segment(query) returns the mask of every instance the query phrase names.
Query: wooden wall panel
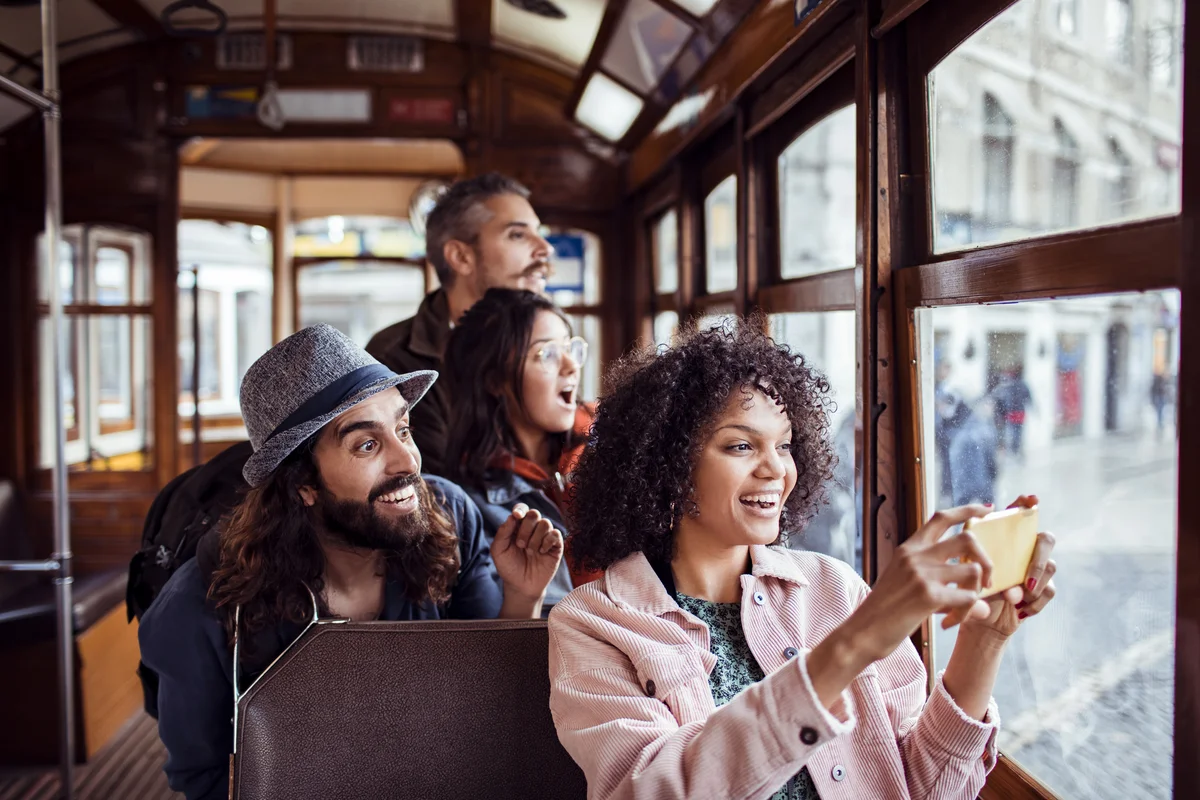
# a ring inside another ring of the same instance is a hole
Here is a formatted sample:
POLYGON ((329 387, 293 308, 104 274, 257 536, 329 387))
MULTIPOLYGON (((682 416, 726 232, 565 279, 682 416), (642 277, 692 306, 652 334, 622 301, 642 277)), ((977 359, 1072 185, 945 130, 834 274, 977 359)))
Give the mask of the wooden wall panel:
POLYGON ((619 201, 619 176, 616 169, 604 161, 572 147, 562 146, 519 147, 494 145, 490 150, 490 157, 484 168, 504 172, 529 187, 535 207, 539 209, 575 209, 593 211, 612 211, 619 201))

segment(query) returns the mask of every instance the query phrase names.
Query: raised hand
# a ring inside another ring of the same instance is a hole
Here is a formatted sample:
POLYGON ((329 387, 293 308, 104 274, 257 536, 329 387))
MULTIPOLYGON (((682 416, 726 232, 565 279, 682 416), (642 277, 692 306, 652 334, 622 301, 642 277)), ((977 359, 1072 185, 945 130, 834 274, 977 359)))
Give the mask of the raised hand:
MULTIPOLYGON (((1027 571, 1024 584, 988 599, 989 612, 986 617, 965 622, 964 628, 987 628, 1005 637, 1011 636, 1019 627, 1023 620, 1042 611, 1057 593, 1053 578, 1056 571, 1056 563, 1051 557, 1056 541, 1052 533, 1039 532, 1033 556, 1027 571)), ((1032 507, 1038 504, 1037 496, 1023 494, 1007 508, 1032 507)), ((954 623, 948 616, 942 627, 948 627, 954 623)))
POLYGON ((557 571, 564 552, 563 535, 536 510, 531 510, 523 503, 515 506, 509 517, 498 529, 492 547, 492 556, 498 573, 504 584, 506 595, 511 592, 529 600, 538 601, 543 597, 547 586, 557 571))
POLYGON ((992 510, 989 506, 971 505, 937 512, 898 549, 892 562, 878 580, 871 593, 847 621, 871 661, 886 657, 926 619, 934 613, 947 613, 952 621, 988 619, 992 612, 991 606, 979 597, 979 591, 990 581, 991 562, 973 535, 966 530, 941 541, 947 531, 973 517, 983 516, 992 510), (946 562, 955 559, 969 559, 968 563, 951 564, 946 562))

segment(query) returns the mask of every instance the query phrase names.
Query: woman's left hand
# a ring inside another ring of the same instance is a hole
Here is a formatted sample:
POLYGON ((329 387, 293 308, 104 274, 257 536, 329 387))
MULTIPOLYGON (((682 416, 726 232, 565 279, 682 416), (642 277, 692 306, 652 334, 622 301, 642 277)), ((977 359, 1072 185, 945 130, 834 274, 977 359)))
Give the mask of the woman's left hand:
MULTIPOLYGON (((1040 532, 1024 583, 1021 587, 1014 587, 987 600, 990 612, 986 618, 968 620, 963 623, 963 628, 987 629, 1006 637, 1016 632, 1022 621, 1041 612, 1057 593, 1053 579, 1056 569, 1056 562, 1050 557, 1056 542, 1052 533, 1040 532)), ((1037 497, 1023 495, 1007 508, 1037 506, 1037 497)))

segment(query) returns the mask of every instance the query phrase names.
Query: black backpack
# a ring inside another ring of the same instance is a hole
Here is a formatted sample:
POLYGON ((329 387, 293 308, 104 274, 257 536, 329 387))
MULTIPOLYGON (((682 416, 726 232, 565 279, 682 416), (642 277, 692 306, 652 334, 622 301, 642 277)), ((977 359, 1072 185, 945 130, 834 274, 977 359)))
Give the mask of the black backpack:
MULTIPOLYGON (((128 619, 141 618, 177 569, 195 556, 198 543, 241 499, 248 487, 242 475, 242 468, 253 452, 250 442, 241 442, 228 448, 207 462, 190 469, 170 481, 155 498, 144 523, 141 548, 131 559, 126 596, 128 619)), ((142 681, 147 712, 157 718, 157 675, 140 663, 137 671, 142 681)))

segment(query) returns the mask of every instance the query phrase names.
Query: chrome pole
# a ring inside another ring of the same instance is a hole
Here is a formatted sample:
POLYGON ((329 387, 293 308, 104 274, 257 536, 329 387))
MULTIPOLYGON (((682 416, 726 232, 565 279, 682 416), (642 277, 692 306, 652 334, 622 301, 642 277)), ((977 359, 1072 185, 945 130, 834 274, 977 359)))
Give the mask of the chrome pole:
POLYGON ((43 71, 43 94, 53 105, 43 109, 45 153, 45 244, 49 269, 50 338, 54 380, 54 407, 55 455, 52 478, 54 546, 53 560, 59 561, 59 569, 54 579, 58 621, 57 632, 60 687, 60 748, 61 796, 69 800, 74 797, 75 715, 73 617, 73 579, 63 411, 64 395, 63 369, 67 362, 67 342, 64 333, 59 260, 62 240, 62 215, 59 86, 57 51, 57 3, 52 0, 41 0, 43 71))
POLYGON ((0 73, 0 90, 42 111, 46 111, 54 106, 54 102, 41 93, 30 89, 10 78, 0 73))

